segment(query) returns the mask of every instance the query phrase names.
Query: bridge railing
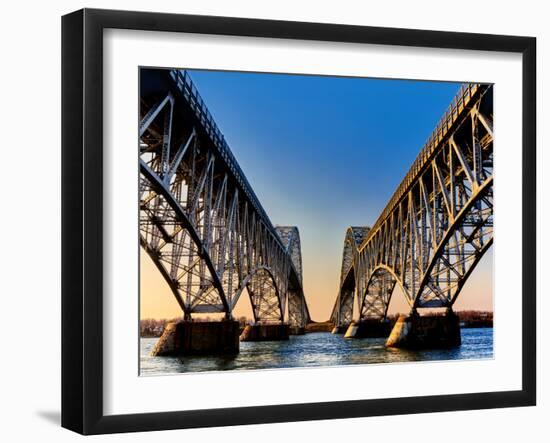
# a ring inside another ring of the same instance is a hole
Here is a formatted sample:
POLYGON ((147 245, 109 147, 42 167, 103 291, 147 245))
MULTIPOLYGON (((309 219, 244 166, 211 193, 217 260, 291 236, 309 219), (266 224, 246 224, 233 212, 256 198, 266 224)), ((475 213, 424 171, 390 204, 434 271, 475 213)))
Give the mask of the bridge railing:
POLYGON ((470 84, 463 85, 453 99, 449 107, 430 136, 419 154, 402 181, 399 185, 363 242, 359 249, 371 239, 377 230, 391 213, 397 204, 413 183, 421 170, 422 170, 452 126, 467 106, 472 98, 481 86, 480 84, 470 84))
POLYGON ((234 156, 223 135, 214 120, 196 87, 186 70, 172 69, 170 75, 194 112, 196 117, 202 125, 231 171, 234 176, 254 207, 259 213, 267 227, 274 233, 274 228, 270 220, 262 206, 234 156))

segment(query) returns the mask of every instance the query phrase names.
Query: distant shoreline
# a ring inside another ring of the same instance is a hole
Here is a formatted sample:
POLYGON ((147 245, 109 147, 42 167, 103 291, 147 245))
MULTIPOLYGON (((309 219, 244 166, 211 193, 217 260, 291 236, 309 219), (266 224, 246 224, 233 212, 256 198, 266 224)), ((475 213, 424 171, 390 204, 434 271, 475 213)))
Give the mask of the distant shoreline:
MULTIPOLYGON (((456 312, 460 320, 460 326, 465 329, 474 328, 493 328, 493 312, 489 311, 481 311, 465 310, 456 312)), ((157 338, 161 336, 164 330, 166 324, 172 322, 179 321, 182 319, 176 318, 171 319, 142 319, 140 322, 140 338, 157 338)), ((334 326, 331 322, 326 321, 322 322, 317 322, 313 321, 305 327, 307 332, 331 332, 334 326)), ((238 320, 242 328, 247 324, 253 323, 251 319, 241 317, 238 320)), ((387 318, 393 325, 400 314, 394 314, 387 318)), ((197 321, 216 321, 209 318, 204 318, 197 321)))
MULTIPOLYGON (((493 329, 493 325, 481 325, 471 324, 467 324, 465 325, 461 325, 461 329, 493 329)), ((330 331, 324 330, 311 330, 307 332, 310 333, 322 333, 320 334, 330 333, 330 331)), ((140 334, 140 338, 159 338, 161 334, 159 335, 146 335, 140 334)))

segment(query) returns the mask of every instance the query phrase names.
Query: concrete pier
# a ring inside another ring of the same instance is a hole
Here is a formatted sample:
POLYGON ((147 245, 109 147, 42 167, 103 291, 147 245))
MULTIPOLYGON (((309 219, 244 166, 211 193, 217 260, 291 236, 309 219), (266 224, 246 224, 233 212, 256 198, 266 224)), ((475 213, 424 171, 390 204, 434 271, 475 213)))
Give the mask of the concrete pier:
POLYGON ((353 321, 349 326, 343 338, 374 338, 387 337, 390 333, 391 327, 389 321, 385 320, 371 319, 366 319, 368 320, 353 321))
POLYGON ((449 348, 461 345, 460 323, 458 317, 453 311, 449 311, 443 315, 431 315, 421 316, 417 314, 413 314, 408 316, 402 315, 399 317, 386 343, 387 347, 415 349, 438 348, 449 348))
POLYGON ((240 336, 240 341, 275 341, 288 340, 289 336, 290 328, 288 324, 256 324, 254 325, 247 325, 240 336))
POLYGON ((306 331, 305 327, 297 326, 290 326, 289 329, 289 335, 303 335, 307 332, 306 331))
POLYGON ((217 322, 201 322, 185 321, 175 322, 167 324, 163 333, 156 344, 151 355, 156 356, 194 355, 215 354, 235 354, 239 352, 239 325, 237 321, 227 320, 217 322))
POLYGON ((339 325, 334 326, 334 327, 331 332, 333 334, 345 334, 349 327, 349 324, 344 324, 344 325, 337 326, 339 325))

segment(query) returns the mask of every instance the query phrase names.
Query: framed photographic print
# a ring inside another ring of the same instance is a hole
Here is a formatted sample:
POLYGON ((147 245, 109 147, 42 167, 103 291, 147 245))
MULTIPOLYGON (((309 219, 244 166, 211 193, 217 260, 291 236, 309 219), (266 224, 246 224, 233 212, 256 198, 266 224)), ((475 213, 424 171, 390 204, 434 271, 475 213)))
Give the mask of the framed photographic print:
POLYGON ((62 426, 84 434, 123 432, 534 405, 536 400, 535 310, 536 290, 535 38, 231 18, 85 9, 62 17, 62 160, 63 181, 62 426))

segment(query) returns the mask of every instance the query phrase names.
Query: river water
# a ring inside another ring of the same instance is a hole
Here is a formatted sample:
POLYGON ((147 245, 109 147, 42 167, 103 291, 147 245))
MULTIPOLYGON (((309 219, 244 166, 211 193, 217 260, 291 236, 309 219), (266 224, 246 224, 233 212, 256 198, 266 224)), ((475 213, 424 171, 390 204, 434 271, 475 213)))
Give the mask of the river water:
POLYGON ((231 370, 268 369, 282 368, 328 366, 437 360, 478 359, 488 359, 493 357, 493 328, 472 328, 462 330, 462 346, 453 349, 413 351, 399 349, 385 348, 385 339, 344 339, 342 335, 335 335, 328 333, 310 333, 299 336, 291 336, 288 341, 252 342, 241 342, 239 355, 232 356, 213 356, 153 357, 150 354, 158 338, 140 338, 140 375, 158 375, 176 373, 231 370))

